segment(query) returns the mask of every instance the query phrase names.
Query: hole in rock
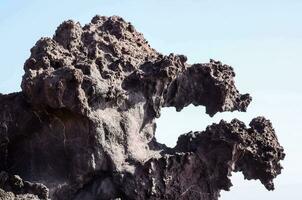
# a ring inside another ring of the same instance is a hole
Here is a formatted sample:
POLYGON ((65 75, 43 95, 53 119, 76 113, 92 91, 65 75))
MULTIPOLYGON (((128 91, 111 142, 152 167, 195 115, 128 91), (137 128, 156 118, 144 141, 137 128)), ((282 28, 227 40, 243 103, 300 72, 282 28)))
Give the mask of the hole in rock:
POLYGON ((204 131, 208 125, 210 125, 214 123, 218 123, 222 119, 229 122, 234 118, 237 118, 244 122, 248 125, 249 122, 252 117, 247 115, 247 113, 234 112, 230 113, 232 112, 216 113, 213 118, 206 114, 205 107, 203 106, 196 106, 190 105, 178 113, 174 107, 164 108, 161 109, 161 114, 160 118, 156 119, 157 126, 155 136, 158 142, 166 145, 169 147, 173 147, 176 145, 178 137, 182 134, 187 133, 191 131, 204 131))
POLYGON ((269 199, 280 200, 285 198, 278 198, 279 194, 276 195, 275 193, 280 193, 276 191, 272 192, 274 193, 266 191, 265 187, 257 180, 250 180, 248 181, 244 180, 244 177, 241 172, 234 173, 233 171, 231 179, 233 185, 230 190, 231 192, 226 191, 222 190, 221 192, 221 196, 218 200, 231 200, 242 199, 246 200, 265 199, 269 199))

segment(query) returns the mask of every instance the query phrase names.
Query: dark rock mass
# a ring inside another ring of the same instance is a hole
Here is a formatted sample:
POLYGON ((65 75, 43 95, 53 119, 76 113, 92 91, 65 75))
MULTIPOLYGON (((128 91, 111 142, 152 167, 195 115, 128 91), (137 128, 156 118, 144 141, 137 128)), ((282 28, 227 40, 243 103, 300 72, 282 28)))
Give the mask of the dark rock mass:
POLYGON ((181 199, 186 200, 217 200, 221 190, 229 190, 232 185, 230 179, 231 173, 241 171, 246 179, 259 179, 268 190, 274 190, 273 179, 282 172, 280 162, 285 155, 278 141, 270 121, 261 116, 252 120, 248 127, 236 118, 230 122, 223 121, 209 126, 203 132, 190 132, 180 136, 175 147, 171 148, 157 142, 155 136, 156 124, 154 120, 160 116, 161 107, 175 107, 178 112, 190 104, 205 106, 207 114, 211 116, 218 112, 231 111, 245 111, 251 100, 250 94, 240 94, 234 84, 234 72, 232 67, 213 60, 208 63, 188 64, 184 55, 162 55, 152 48, 144 38, 131 24, 116 16, 110 17, 96 16, 85 27, 71 20, 62 23, 57 29, 53 38, 41 38, 31 50, 31 56, 25 63, 21 92, 6 95, 0 94, 0 199, 15 200, 41 199, 64 200, 165 200, 181 199))

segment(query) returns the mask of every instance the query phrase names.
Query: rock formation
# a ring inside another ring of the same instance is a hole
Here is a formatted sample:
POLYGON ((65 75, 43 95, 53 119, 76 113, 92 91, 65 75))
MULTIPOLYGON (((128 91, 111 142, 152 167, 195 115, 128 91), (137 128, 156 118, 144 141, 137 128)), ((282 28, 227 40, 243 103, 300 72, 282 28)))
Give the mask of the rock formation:
POLYGON ((273 180, 281 171, 280 161, 284 158, 283 148, 279 144, 271 123, 263 117, 258 117, 252 120, 248 127, 236 118, 230 122, 222 121, 218 124, 211 124, 204 132, 191 132, 180 136, 175 147, 171 148, 157 142, 155 136, 156 124, 154 120, 160 116, 161 107, 175 107, 178 112, 190 104, 197 106, 205 106, 207 114, 211 116, 218 112, 231 111, 245 111, 251 100, 250 94, 240 94, 234 84, 234 72, 232 67, 213 60, 208 63, 189 65, 185 56, 172 54, 165 56, 153 49, 144 38, 131 24, 116 16, 110 17, 95 16, 89 24, 83 27, 78 23, 71 21, 65 21, 58 27, 53 38, 41 38, 31 50, 31 56, 25 63, 21 92, 0 96, 0 199, 40 199, 67 200, 110 200, 116 199, 129 200, 164 199, 217 200, 221 190, 229 190, 232 185, 229 178, 232 172, 240 171, 248 179, 259 179, 268 190, 274 190, 273 180))

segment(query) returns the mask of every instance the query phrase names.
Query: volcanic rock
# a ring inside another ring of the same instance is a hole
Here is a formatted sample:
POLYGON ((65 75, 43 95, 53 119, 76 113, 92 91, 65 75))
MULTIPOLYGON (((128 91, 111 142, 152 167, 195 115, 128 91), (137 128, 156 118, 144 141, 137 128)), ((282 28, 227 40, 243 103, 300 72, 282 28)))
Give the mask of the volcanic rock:
POLYGON ((206 130, 201 132, 190 132, 180 136, 175 147, 171 148, 157 142, 155 137, 156 125, 155 120, 160 117, 160 110, 164 107, 175 107, 178 112, 188 105, 205 106, 207 114, 211 116, 218 112, 231 111, 246 111, 251 99, 250 94, 240 94, 234 84, 234 73, 233 68, 218 61, 211 60, 207 63, 188 64, 185 55, 163 55, 152 48, 144 38, 131 24, 116 16, 111 17, 95 16, 90 23, 82 27, 79 23, 70 20, 62 23, 57 29, 53 38, 41 38, 31 50, 31 55, 25 63, 21 92, 0 96, 0 199, 98 200, 122 199, 127 200, 163 199, 217 200, 221 190, 229 190, 232 185, 229 177, 232 172, 242 172, 246 179, 259 179, 268 190, 274 190, 273 180, 281 171, 280 160, 284 159, 285 154, 277 139, 271 122, 263 117, 254 118, 248 127, 236 118, 229 123, 223 120, 219 123, 208 126, 206 130))

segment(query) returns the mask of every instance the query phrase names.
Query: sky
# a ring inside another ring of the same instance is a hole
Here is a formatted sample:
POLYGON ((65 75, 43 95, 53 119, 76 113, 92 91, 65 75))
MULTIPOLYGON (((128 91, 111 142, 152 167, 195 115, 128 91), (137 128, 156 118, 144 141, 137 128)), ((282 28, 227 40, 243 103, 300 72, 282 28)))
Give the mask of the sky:
POLYGON ((233 185, 230 192, 222 192, 220 200, 240 200, 269 199, 280 200, 289 199, 298 200, 302 199, 302 193, 298 190, 302 189, 302 144, 302 125, 301 121, 302 111, 302 68, 301 64, 302 42, 302 0, 296 0, 198 0, 87 0, 83 1, 67 0, 0 0, 0 93, 8 93, 20 91, 20 85, 23 73, 23 64, 30 54, 30 49, 40 37, 52 37, 57 26, 64 20, 71 19, 78 21, 83 25, 89 22, 94 15, 118 15, 131 22, 138 31, 142 32, 153 48, 164 54, 174 53, 187 55, 189 63, 201 63, 208 62, 210 58, 218 60, 233 67, 236 73, 235 81, 238 89, 243 93, 250 93, 254 99, 246 113, 219 113, 212 118, 206 115, 203 107, 188 106, 181 112, 176 112, 174 108, 166 108, 162 110, 161 116, 157 121, 156 138, 169 146, 174 146, 179 135, 191 131, 203 131, 206 126, 224 119, 228 121, 234 118, 238 118, 248 124, 253 117, 264 116, 270 119, 274 126, 280 142, 285 147, 286 158, 282 163, 284 167, 281 175, 275 180, 276 188, 273 192, 266 191, 259 181, 251 181, 243 180, 243 176, 239 173, 234 173, 232 177, 233 185))

